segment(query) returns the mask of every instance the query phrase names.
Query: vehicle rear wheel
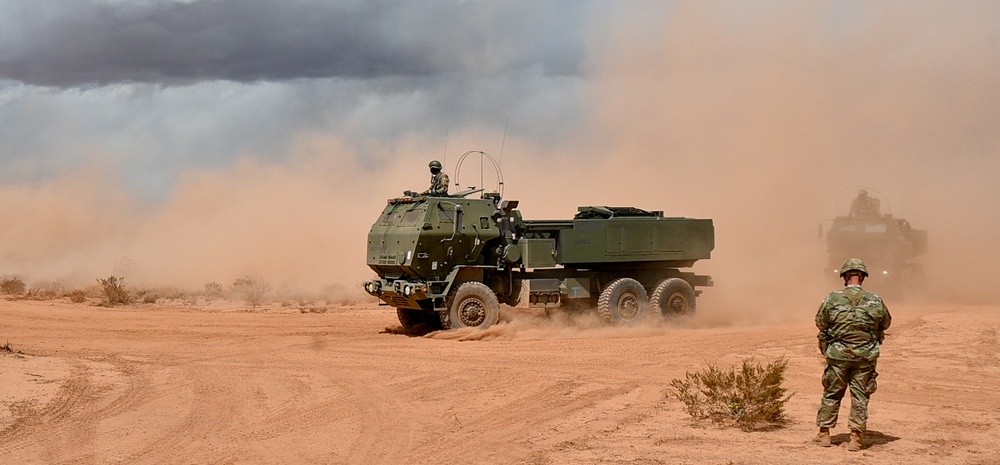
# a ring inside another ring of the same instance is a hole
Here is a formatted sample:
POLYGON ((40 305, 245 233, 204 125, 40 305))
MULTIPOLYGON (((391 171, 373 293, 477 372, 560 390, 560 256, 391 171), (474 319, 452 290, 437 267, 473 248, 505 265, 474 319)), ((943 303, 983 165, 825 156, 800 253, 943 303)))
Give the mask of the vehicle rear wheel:
POLYGON ((659 309, 660 314, 666 317, 674 317, 684 315, 692 312, 696 309, 695 294, 693 287, 686 281, 680 278, 669 278, 660 282, 655 289, 651 298, 651 304, 655 309, 659 309))
POLYGON ((485 329, 497 323, 499 319, 500 305, 496 294, 485 284, 478 282, 467 282, 460 285, 450 300, 447 311, 440 314, 441 323, 445 329, 456 329, 466 327, 476 327, 480 329, 485 329))
POLYGON ((427 330, 436 330, 441 329, 441 324, 437 315, 433 312, 422 310, 397 308, 397 317, 401 325, 404 329, 411 330, 420 325, 427 325, 427 330))
POLYGON ((599 315, 608 323, 617 325, 634 324, 645 319, 648 314, 649 302, 645 289, 639 282, 631 278, 621 278, 610 283, 602 292, 598 301, 597 310, 599 315))

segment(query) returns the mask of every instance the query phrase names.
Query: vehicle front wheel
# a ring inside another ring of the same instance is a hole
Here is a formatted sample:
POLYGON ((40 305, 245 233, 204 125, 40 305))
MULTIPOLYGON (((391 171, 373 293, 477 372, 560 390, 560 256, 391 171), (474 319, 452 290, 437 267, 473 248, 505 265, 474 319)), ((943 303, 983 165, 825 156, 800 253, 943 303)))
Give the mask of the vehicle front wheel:
POLYGON ((447 311, 440 314, 441 323, 445 329, 456 329, 466 327, 475 327, 481 329, 485 329, 497 323, 500 315, 500 305, 496 294, 485 284, 478 282, 468 282, 460 285, 450 300, 447 311))

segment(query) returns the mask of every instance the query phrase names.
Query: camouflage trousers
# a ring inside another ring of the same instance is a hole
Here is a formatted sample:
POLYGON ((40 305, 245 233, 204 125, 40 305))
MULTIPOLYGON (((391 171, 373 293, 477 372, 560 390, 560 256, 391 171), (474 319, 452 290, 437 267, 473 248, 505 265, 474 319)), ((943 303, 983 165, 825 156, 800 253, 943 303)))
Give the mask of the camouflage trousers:
POLYGON ((828 359, 826 368, 822 380, 824 392, 817 416, 817 426, 831 428, 835 426, 837 422, 841 401, 847 389, 851 391, 851 407, 849 419, 849 426, 850 430, 865 431, 868 415, 868 405, 870 397, 877 389, 876 379, 878 374, 876 370, 877 359, 869 360, 847 361, 828 359))

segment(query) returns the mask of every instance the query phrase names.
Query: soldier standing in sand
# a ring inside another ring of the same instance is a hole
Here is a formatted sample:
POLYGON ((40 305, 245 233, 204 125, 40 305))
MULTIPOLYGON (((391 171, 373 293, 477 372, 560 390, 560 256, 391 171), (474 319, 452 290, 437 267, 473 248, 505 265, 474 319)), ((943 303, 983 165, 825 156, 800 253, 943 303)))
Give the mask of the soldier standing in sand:
POLYGON ((812 442, 824 447, 831 446, 830 428, 836 426, 841 401, 847 389, 851 391, 851 407, 849 421, 851 437, 847 450, 858 451, 865 447, 861 434, 866 430, 869 398, 876 390, 876 366, 885 331, 891 325, 891 316, 881 297, 875 293, 864 291, 861 286, 868 274, 864 263, 859 259, 851 258, 843 264, 840 275, 845 281, 845 289, 831 292, 821 305, 815 319, 818 330, 819 348, 826 358, 827 365, 822 378, 824 392, 817 416, 819 432, 812 442))

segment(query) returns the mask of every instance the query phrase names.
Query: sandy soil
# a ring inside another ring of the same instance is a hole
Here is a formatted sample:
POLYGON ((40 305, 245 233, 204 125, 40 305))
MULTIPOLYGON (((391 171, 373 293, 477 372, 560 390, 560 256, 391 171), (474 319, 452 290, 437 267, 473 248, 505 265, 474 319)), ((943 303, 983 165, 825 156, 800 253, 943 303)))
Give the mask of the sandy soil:
POLYGON ((481 333, 435 333, 419 338, 384 330, 399 326, 391 309, 368 306, 271 306, 251 312, 236 304, 165 304, 110 308, 59 301, 0 301, 0 339, 14 351, 0 351, 0 463, 263 463, 412 464, 463 463, 544 464, 614 463, 619 464, 1000 464, 1000 307, 892 305, 895 320, 880 361, 880 387, 871 404, 869 450, 847 452, 846 405, 834 437, 837 446, 826 449, 810 445, 822 366, 808 309, 791 323, 745 327, 706 327, 687 323, 624 329, 591 327, 586 318, 547 320, 526 309, 505 309, 508 322, 481 333), (745 432, 692 421, 668 392, 669 381, 710 362, 728 366, 750 356, 767 361, 784 355, 789 361, 786 386, 794 395, 787 405, 788 426, 768 432, 745 432))

